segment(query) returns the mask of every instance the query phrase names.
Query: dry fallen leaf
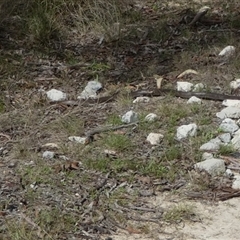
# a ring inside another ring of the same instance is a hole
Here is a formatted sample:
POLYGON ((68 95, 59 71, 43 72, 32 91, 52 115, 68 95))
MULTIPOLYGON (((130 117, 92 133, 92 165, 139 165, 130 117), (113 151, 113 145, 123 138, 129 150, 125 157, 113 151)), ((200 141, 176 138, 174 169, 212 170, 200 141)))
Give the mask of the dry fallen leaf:
POLYGON ((105 149, 104 152, 105 153, 107 157, 116 157, 117 156, 117 152, 113 150, 111 150, 105 149))
POLYGON ((122 130, 117 130, 113 132, 114 134, 119 135, 125 135, 126 133, 126 131, 122 130))
POLYGON ((0 211, 0 216, 6 216, 7 214, 7 212, 5 211, 0 211))
POLYGON ((58 164, 54 166, 55 172, 58 173, 62 171, 78 170, 79 168, 79 162, 75 161, 66 161, 66 163, 64 164, 58 164))
POLYGON ((160 76, 156 74, 155 73, 154 77, 156 81, 157 87, 159 90, 161 88, 161 84, 162 84, 163 77, 160 76))
POLYGON ((189 70, 186 70, 177 76, 177 78, 181 78, 186 75, 191 74, 197 75, 200 74, 196 71, 191 69, 187 69, 189 70))
POLYGON ((47 143, 41 146, 42 151, 43 149, 46 150, 44 149, 49 150, 58 150, 60 147, 55 143, 47 143))
POLYGON ((138 181, 144 184, 150 184, 151 182, 151 178, 147 176, 146 177, 144 176, 141 176, 137 177, 138 181))
POLYGON ((66 163, 64 165, 64 170, 77 170, 79 167, 79 162, 75 161, 66 161, 66 163))

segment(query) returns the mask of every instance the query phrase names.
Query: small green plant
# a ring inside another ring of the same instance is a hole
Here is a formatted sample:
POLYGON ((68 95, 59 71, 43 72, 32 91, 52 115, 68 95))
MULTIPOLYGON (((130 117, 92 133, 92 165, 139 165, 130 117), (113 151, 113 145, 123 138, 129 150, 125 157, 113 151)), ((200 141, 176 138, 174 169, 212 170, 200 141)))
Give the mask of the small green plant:
POLYGON ((167 175, 168 171, 168 169, 162 164, 154 159, 150 160, 146 161, 148 162, 143 163, 139 163, 139 164, 138 168, 142 175, 148 175, 158 177, 162 177, 167 175))
POLYGON ((184 150, 179 146, 177 145, 173 145, 169 147, 168 147, 164 153, 164 158, 166 161, 177 160, 175 159, 180 159, 184 150))
POLYGON ((178 223, 185 220, 190 220, 195 214, 193 208, 193 206, 180 204, 181 205, 175 206, 166 211, 166 213, 164 215, 164 219, 166 222, 173 223, 178 223))
POLYGON ((222 155, 228 155, 232 153, 236 152, 236 151, 233 146, 234 145, 228 144, 226 145, 220 145, 220 147, 218 151, 219 154, 222 155))
POLYGON ((191 103, 191 110, 193 114, 197 114, 202 113, 202 106, 201 105, 197 103, 193 103, 192 105, 191 103))
POLYGON ((16 240, 27 240, 36 239, 38 238, 35 230, 30 228, 30 226, 25 222, 18 223, 13 221, 6 221, 7 233, 5 234, 1 233, 2 235, 2 239, 5 240, 9 239, 16 240))
POLYGON ((119 116, 116 114, 112 114, 108 116, 106 121, 108 125, 109 124, 114 125, 118 125, 122 124, 122 122, 120 116, 119 116))
POLYGON ((132 98, 127 96, 126 97, 126 92, 124 92, 123 95, 121 93, 117 98, 117 106, 121 111, 121 109, 130 108, 132 105, 132 98))
POLYGON ((47 183, 51 182, 52 178, 51 180, 52 169, 47 165, 42 163, 41 164, 37 164, 37 166, 28 166, 23 169, 21 173, 23 177, 23 181, 26 183, 34 183, 38 184, 43 183, 47 183))
POLYGON ((199 125, 208 125, 212 123, 212 116, 208 115, 205 115, 204 113, 200 113, 202 114, 199 114, 199 116, 196 121, 198 124, 199 125))
POLYGON ((63 116, 62 118, 56 119, 57 120, 52 122, 46 127, 54 131, 59 131, 64 132, 69 135, 76 135, 83 130, 84 126, 84 121, 80 118, 76 116, 70 115, 66 115, 68 116, 63 116))
POLYGON ((178 121, 188 116, 189 112, 189 111, 188 107, 185 107, 179 104, 162 104, 159 108, 159 115, 164 119, 164 123, 169 127, 167 128, 175 127, 178 125, 178 121))
POLYGON ((201 137, 202 143, 204 143, 216 137, 216 132, 212 130, 212 127, 210 131, 210 129, 205 129, 201 130, 199 136, 201 137))
POLYGON ((100 63, 94 62, 88 67, 88 68, 93 71, 100 72, 105 71, 111 68, 110 67, 110 66, 104 63, 98 62, 100 63))
POLYGON ((5 105, 4 101, 0 99, 0 113, 4 112, 5 110, 5 105))
POLYGON ((100 171, 104 173, 110 172, 110 171, 116 174, 119 173, 125 172, 131 170, 136 171, 138 165, 132 159, 120 158, 112 160, 109 158, 100 157, 96 159, 88 159, 88 160, 84 162, 88 168, 94 169, 100 171))
MULTIPOLYGON (((148 37, 154 40, 155 41, 159 42, 163 42, 167 40, 171 34, 167 25, 168 25, 166 19, 164 20, 159 20, 154 27, 150 28, 149 29, 148 37)), ((161 57, 165 58, 167 57, 163 55, 167 55, 167 51, 161 53, 161 57)))
POLYGON ((127 136, 119 134, 111 134, 105 138, 105 143, 108 147, 117 151, 130 150, 133 146, 132 142, 131 141, 127 136))

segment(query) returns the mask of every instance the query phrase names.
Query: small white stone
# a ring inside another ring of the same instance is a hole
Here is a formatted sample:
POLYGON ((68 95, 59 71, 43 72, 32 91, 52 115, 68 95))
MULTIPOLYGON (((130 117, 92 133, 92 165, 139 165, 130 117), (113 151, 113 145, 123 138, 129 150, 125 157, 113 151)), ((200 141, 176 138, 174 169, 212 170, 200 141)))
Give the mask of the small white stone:
POLYGON ((192 97, 188 99, 187 104, 198 103, 196 104, 201 104, 202 102, 202 100, 201 99, 194 96, 192 96, 192 97))
POLYGON ((219 144, 215 143, 208 142, 208 143, 203 144, 200 148, 201 151, 215 151, 219 150, 220 146, 219 144))
POLYGON ((70 157, 68 157, 64 155, 60 155, 59 158, 65 161, 71 160, 68 158, 70 157))
POLYGON ((228 46, 224 48, 219 54, 219 56, 224 57, 229 57, 234 54, 236 49, 235 48, 234 46, 228 46))
POLYGON ((199 83, 194 85, 193 92, 198 92, 204 89, 204 87, 205 87, 203 83, 199 83))
POLYGON ((240 189, 240 175, 236 175, 235 177, 234 175, 234 179, 235 179, 232 184, 232 188, 235 189, 240 189))
POLYGON ((130 123, 133 123, 138 121, 138 114, 135 112, 131 110, 132 111, 129 111, 123 115, 121 121, 124 123, 128 123, 126 124, 130 123))
POLYGON ((152 122, 156 120, 157 119, 157 115, 153 113, 148 114, 145 118, 145 121, 152 122))
POLYGON ((195 136, 197 131, 197 126, 194 122, 193 124, 183 125, 177 128, 177 132, 176 137, 179 141, 180 140, 189 136, 195 136))
POLYGON ((240 130, 239 130, 234 133, 234 137, 232 138, 231 142, 233 146, 236 150, 240 150, 240 130))
POLYGON ((187 92, 191 91, 194 85, 192 83, 186 82, 177 82, 177 90, 180 91, 187 92))
POLYGON ((82 144, 86 144, 87 142, 87 138, 86 137, 72 136, 71 136, 67 138, 69 139, 69 140, 73 142, 81 143, 82 144))
POLYGON ((137 97, 134 101, 133 99, 133 103, 146 103, 150 101, 150 98, 148 97, 137 97))
POLYGON ((235 81, 231 81, 230 84, 230 88, 233 89, 238 89, 240 86, 240 79, 236 79, 235 81))
POLYGON ((219 129, 223 131, 224 132, 228 133, 232 133, 238 130, 239 128, 235 121, 230 118, 227 118, 223 120, 219 127, 219 129))
POLYGON ((214 175, 218 175, 224 173, 226 169, 224 160, 215 158, 211 158, 213 159, 208 159, 204 161, 197 163, 194 165, 195 169, 198 169, 207 171, 209 174, 214 175))
POLYGON ((240 128, 240 120, 239 118, 236 122, 236 123, 240 128))
POLYGON ((221 119, 230 118, 236 119, 240 118, 240 108, 236 107, 226 107, 216 114, 217 117, 221 119))
POLYGON ((202 159, 205 160, 213 158, 213 154, 212 153, 204 152, 202 155, 202 159))
POLYGON ((96 81, 89 81, 87 85, 80 95, 79 94, 78 99, 82 99, 95 98, 97 97, 97 91, 98 91, 102 88, 102 84, 100 82, 96 81))
POLYGON ((46 159, 53 159, 55 155, 55 152, 49 151, 44 151, 42 157, 46 159))
POLYGON ((83 90, 81 94, 77 97, 78 100, 85 99, 83 100, 91 98, 93 99, 97 98, 97 96, 96 92, 92 92, 83 90))
POLYGON ((234 176, 233 172, 229 169, 226 169, 225 174, 226 176, 230 177, 234 176))
POLYGON ((155 145, 159 144, 161 140, 162 140, 164 136, 162 134, 156 133, 150 133, 147 138, 147 140, 151 145, 155 145))
POLYGON ((227 99, 223 101, 222 105, 226 106, 227 107, 239 107, 240 109, 240 100, 227 99))
POLYGON ((102 88, 102 84, 98 81, 94 81, 96 80, 92 81, 89 81, 86 87, 85 86, 85 90, 88 90, 96 92, 100 90, 102 88))
POLYGON ((33 182, 35 183, 30 184, 30 187, 35 190, 38 188, 37 182, 33 182))
POLYGON ((46 92, 46 93, 49 100, 54 101, 62 101, 66 99, 67 97, 66 93, 64 93, 61 91, 54 89, 52 89, 46 92))
POLYGON ((212 139, 208 142, 202 145, 200 148, 201 151, 215 151, 219 150, 221 144, 222 144, 221 140, 217 137, 217 138, 212 139))
POLYGON ((222 134, 221 134, 217 137, 224 143, 230 143, 231 139, 231 134, 229 133, 224 133, 222 134))

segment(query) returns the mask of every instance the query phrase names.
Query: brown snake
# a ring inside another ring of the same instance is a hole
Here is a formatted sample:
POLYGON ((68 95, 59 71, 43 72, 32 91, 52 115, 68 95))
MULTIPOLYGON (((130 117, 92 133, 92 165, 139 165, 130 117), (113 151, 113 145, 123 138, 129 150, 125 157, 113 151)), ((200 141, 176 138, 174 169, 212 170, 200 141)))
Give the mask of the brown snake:
POLYGON ((160 96, 164 94, 170 94, 176 97, 187 99, 191 98, 193 96, 204 99, 208 100, 221 101, 228 99, 231 99, 240 100, 240 96, 223 94, 219 93, 205 92, 187 92, 179 91, 171 89, 155 89, 151 91, 144 91, 134 92, 130 95, 133 97, 144 96, 152 96, 152 97, 156 96, 160 96))
MULTIPOLYGON (((134 98, 142 96, 155 97, 169 94, 174 96, 186 99, 188 99, 194 96, 204 99, 218 101, 222 101, 228 99, 233 99, 240 100, 240 96, 222 94, 218 93, 204 92, 186 92, 169 89, 153 89, 155 90, 141 91, 143 90, 137 91, 135 91, 128 94, 130 97, 134 98)), ((81 106, 94 104, 111 102, 115 100, 119 93, 119 91, 118 91, 113 94, 114 95, 103 97, 101 97, 97 99, 89 99, 82 101, 66 101, 60 103, 69 106, 81 106)), ((136 123, 132 123, 130 124, 126 124, 118 126, 108 126, 101 128, 97 128, 92 130, 85 133, 86 137, 87 138, 86 143, 88 143, 92 141, 94 135, 102 132, 118 130, 119 129, 128 127, 135 126, 138 124, 136 123)))
MULTIPOLYGON (((155 89, 151 90, 142 90, 131 92, 127 95, 133 98, 139 97, 142 96, 154 97, 166 95, 168 94, 173 96, 178 97, 185 99, 188 99, 194 96, 199 98, 208 100, 221 101, 228 99, 236 100, 240 100, 240 96, 234 95, 230 95, 218 93, 206 92, 187 92, 179 91, 171 89, 155 89)), ((119 91, 117 91, 112 95, 110 96, 100 97, 96 99, 90 99, 79 101, 64 101, 60 103, 69 106, 73 106, 84 105, 82 106, 94 104, 111 102, 115 100, 119 93, 119 91)))

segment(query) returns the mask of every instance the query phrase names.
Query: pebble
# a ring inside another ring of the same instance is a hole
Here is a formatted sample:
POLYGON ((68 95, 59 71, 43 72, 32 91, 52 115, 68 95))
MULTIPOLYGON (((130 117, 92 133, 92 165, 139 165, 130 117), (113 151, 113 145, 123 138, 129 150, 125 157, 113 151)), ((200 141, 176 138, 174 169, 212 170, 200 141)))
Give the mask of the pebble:
POLYGON ((131 110, 132 111, 129 111, 123 115, 121 120, 122 122, 127 124, 137 122, 138 120, 138 114, 135 112, 131 110))
POLYGON ((54 101, 54 102, 66 100, 67 97, 66 93, 63 92, 55 89, 52 89, 46 92, 47 96, 50 101, 54 101))
POLYGON ((152 145, 156 145, 160 143, 160 142, 163 138, 164 136, 162 134, 156 133, 150 133, 147 137, 147 141, 152 145))

